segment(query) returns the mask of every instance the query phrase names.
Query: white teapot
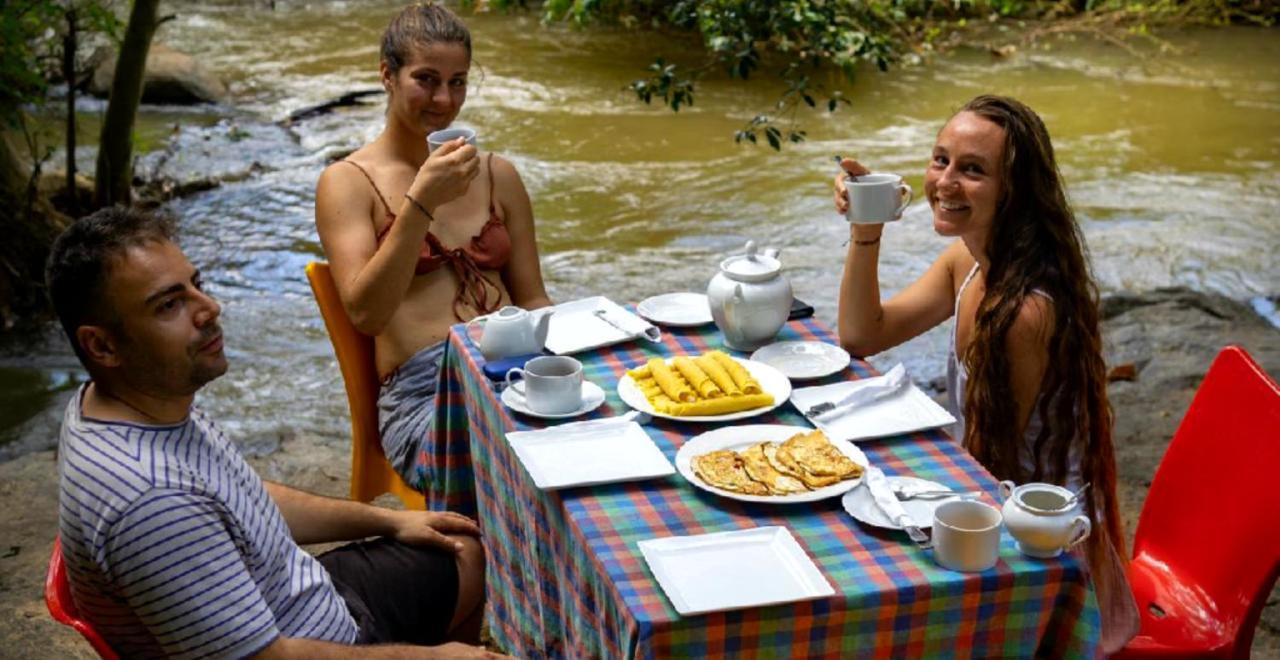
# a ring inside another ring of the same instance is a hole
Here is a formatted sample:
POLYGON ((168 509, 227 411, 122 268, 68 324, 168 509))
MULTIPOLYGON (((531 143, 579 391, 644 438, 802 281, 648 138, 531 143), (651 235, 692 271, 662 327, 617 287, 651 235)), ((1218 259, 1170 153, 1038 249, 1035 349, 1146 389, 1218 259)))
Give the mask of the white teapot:
POLYGON ((479 347, 486 361, 490 362, 507 357, 540 353, 544 347, 548 332, 551 316, 555 311, 551 308, 530 312, 515 306, 505 306, 489 315, 472 319, 467 325, 484 320, 484 327, 479 347))
POLYGON ((729 257, 721 262, 719 272, 712 279, 706 291, 713 320, 723 334, 726 346, 737 350, 750 351, 771 342, 788 318, 793 300, 792 288, 788 280, 781 274, 782 268, 776 249, 765 250, 758 255, 754 241, 747 241, 746 254, 729 257))
POLYGON ((1011 481, 1001 481, 999 487, 1004 502, 1002 511, 1007 529, 1022 553, 1032 557, 1049 558, 1058 556, 1064 548, 1068 548, 1086 539, 1092 531, 1089 518, 1081 513, 1081 503, 1076 504, 1068 508, 1062 508, 1072 498, 1072 492, 1065 488, 1047 483, 1029 483, 1017 486, 1011 481))

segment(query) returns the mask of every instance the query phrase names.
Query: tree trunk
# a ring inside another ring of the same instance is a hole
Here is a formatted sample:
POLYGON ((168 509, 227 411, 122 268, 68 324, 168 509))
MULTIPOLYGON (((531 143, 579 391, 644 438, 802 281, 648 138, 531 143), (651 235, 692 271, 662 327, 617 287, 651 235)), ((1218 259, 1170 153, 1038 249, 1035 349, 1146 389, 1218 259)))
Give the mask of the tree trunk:
POLYGON ((79 211, 78 197, 75 183, 76 175, 76 115, 75 111, 76 89, 76 73, 75 66, 77 46, 77 18, 75 8, 67 10, 68 33, 64 36, 62 65, 64 78, 68 83, 66 129, 66 152, 67 156, 66 173, 66 181, 67 209, 72 216, 78 215, 79 211))
POLYGON ((118 203, 128 203, 131 199, 132 161, 132 135, 134 123, 143 88, 147 56, 156 26, 159 0, 134 0, 118 59, 100 139, 100 148, 96 165, 94 202, 98 208, 118 203))
POLYGON ((43 268, 51 244, 70 219, 56 211, 48 201, 39 197, 30 204, 28 197, 33 168, 13 132, 0 132, 0 233, 4 238, 0 242, 0 332, 10 328, 21 317, 27 317, 46 309, 43 268))

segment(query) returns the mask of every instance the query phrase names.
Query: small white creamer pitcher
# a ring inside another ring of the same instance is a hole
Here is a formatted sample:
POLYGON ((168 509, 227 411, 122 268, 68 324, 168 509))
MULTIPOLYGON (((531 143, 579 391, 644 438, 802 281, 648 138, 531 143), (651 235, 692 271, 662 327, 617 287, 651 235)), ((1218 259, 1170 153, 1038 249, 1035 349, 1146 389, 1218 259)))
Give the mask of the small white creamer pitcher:
POLYGON ((1011 481, 1001 481, 999 487, 1004 502, 1002 512, 1007 529, 1016 542, 1019 550, 1030 557, 1049 558, 1058 556, 1062 551, 1086 539, 1091 532, 1091 523, 1087 516, 1083 515, 1080 502, 1068 508, 1062 508, 1072 496, 1072 492, 1065 488, 1047 483, 1029 483, 1018 486, 1011 481))

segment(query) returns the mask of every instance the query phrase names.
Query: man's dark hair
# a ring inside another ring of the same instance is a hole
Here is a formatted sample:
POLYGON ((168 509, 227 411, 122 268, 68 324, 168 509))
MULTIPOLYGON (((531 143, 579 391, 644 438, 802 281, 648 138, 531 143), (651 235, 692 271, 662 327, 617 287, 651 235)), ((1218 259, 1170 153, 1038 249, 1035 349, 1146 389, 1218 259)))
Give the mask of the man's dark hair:
POLYGON ((116 261, 130 248, 152 242, 173 241, 175 237, 174 221, 166 215, 120 206, 102 209, 76 221, 57 238, 50 251, 45 270, 46 285, 53 308, 78 358, 87 368, 89 364, 76 336, 77 328, 86 325, 101 325, 113 327, 120 322, 115 312, 106 304, 104 286, 116 261))

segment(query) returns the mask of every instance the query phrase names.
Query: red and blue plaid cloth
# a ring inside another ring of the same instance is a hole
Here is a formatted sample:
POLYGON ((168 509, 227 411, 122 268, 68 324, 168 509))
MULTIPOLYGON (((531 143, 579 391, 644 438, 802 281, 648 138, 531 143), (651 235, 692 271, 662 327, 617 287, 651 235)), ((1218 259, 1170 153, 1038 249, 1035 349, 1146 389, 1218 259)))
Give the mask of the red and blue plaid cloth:
MULTIPOLYGON (((486 536, 491 631, 499 646, 517 657, 654 657, 741 654, 798 657, 909 656, 1096 656, 1100 611, 1081 562, 1070 556, 1047 560, 1024 557, 1005 532, 996 568, 967 575, 940 568, 902 533, 861 526, 842 510, 839 498, 802 505, 750 504, 722 498, 693 487, 677 474, 662 479, 540 492, 505 440, 508 431, 544 428, 549 423, 510 412, 499 401, 498 388, 481 373, 483 358, 460 324, 452 331, 443 369, 438 428, 431 451, 436 462, 430 506, 477 514, 486 536), (643 560, 636 542, 646 539, 785 524, 837 590, 828 599, 682 617, 675 611, 643 560)), ((890 474, 917 475, 963 491, 980 490, 994 504, 997 484, 991 475, 941 430, 859 443, 870 460, 890 474)), ((628 412, 615 388, 625 370, 651 357, 698 353, 723 346, 714 325, 689 330, 665 329, 662 344, 634 341, 580 354, 586 377, 608 392, 607 402, 591 416, 613 416, 628 412)), ((670 460, 687 439, 717 426, 655 419, 643 427, 670 460)), ((835 341, 828 329, 813 319, 789 322, 777 339, 835 341)), ((730 424, 774 423, 810 426, 793 406, 786 404, 769 413, 730 424)), ((876 375, 868 363, 856 359, 849 369, 822 382, 876 375)))

